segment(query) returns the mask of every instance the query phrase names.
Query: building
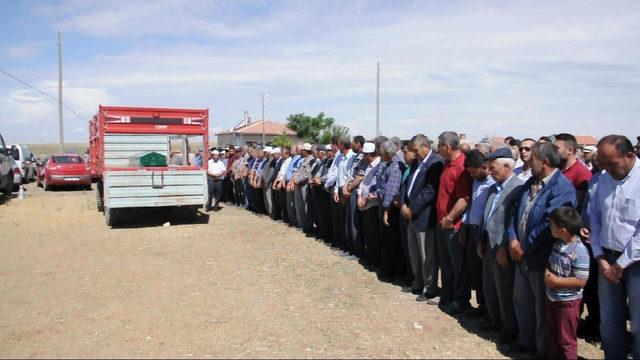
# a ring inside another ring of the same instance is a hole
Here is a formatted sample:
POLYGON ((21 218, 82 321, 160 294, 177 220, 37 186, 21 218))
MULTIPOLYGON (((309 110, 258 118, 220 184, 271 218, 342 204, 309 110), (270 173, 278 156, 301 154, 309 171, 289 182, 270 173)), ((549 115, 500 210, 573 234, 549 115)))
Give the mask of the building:
POLYGON ((598 139, 592 136, 588 135, 575 135, 575 136, 578 146, 587 146, 589 145, 596 146, 598 142, 598 139))
POLYGON ((223 131, 216 133, 218 146, 225 146, 230 144, 236 146, 251 144, 261 144, 263 131, 265 135, 265 141, 268 145, 274 138, 285 133, 294 143, 298 140, 296 132, 290 129, 284 124, 269 120, 264 120, 264 127, 262 120, 256 121, 252 121, 250 117, 245 112, 245 118, 231 130, 223 131))

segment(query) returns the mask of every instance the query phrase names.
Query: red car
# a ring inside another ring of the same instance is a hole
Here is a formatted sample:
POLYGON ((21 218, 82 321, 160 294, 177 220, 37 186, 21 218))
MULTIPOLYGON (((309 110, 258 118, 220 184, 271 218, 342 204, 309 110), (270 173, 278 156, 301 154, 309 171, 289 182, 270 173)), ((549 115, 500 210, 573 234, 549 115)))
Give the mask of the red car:
POLYGON ((51 186, 60 186, 73 185, 82 186, 86 189, 91 189, 91 172, 90 167, 79 154, 53 154, 48 156, 38 170, 37 179, 38 186, 42 186, 45 191, 51 190, 51 186))

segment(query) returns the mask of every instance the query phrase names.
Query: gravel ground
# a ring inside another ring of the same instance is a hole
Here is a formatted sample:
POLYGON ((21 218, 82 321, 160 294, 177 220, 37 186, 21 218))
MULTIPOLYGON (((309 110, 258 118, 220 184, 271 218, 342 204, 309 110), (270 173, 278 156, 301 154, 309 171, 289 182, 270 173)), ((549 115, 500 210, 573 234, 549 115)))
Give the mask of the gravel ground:
MULTIPOLYGON (((119 228, 107 229, 102 214, 95 209, 95 192, 66 190, 46 192, 30 183, 26 200, 4 199, 0 210, 0 357, 133 357, 206 358, 210 357, 411 358, 498 358, 519 356, 496 344, 491 333, 480 331, 475 320, 448 316, 432 306, 414 301, 414 296, 401 293, 398 286, 381 282, 357 263, 334 255, 327 246, 284 225, 230 206, 217 213, 200 214, 195 224, 174 224, 170 212, 154 210, 131 213, 129 223, 119 228), (168 227, 162 226, 167 220, 173 223, 168 227)), ((600 358, 604 355, 598 348, 580 340, 578 353, 585 358, 600 358)))

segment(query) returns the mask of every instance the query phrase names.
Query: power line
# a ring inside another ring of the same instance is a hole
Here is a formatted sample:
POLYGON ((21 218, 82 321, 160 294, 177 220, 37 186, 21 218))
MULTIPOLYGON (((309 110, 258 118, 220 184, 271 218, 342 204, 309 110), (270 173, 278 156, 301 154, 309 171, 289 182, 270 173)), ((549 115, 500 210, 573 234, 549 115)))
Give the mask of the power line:
MULTIPOLYGON (((44 96, 53 100, 58 103, 58 98, 55 97, 39 89, 20 79, 8 72, 1 68, 0 67, 0 71, 9 77, 17 81, 27 87, 39 93, 44 96)), ((86 120, 87 119, 82 117, 71 108, 65 103, 63 101, 63 106, 77 117, 82 120, 86 120)))

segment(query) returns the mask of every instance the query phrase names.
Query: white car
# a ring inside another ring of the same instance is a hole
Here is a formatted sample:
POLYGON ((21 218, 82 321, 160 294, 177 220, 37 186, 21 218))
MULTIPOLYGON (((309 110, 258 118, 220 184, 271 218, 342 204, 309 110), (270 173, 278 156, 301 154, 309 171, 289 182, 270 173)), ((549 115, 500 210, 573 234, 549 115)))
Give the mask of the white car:
POLYGON ((15 161, 19 168, 22 176, 22 178, 25 183, 30 181, 35 180, 36 173, 36 169, 35 158, 29 149, 26 145, 18 144, 12 144, 7 146, 11 155, 15 161))
POLYGON ((13 190, 14 192, 18 191, 21 184, 23 184, 23 177, 19 167, 16 161, 12 159, 13 177, 13 190))

